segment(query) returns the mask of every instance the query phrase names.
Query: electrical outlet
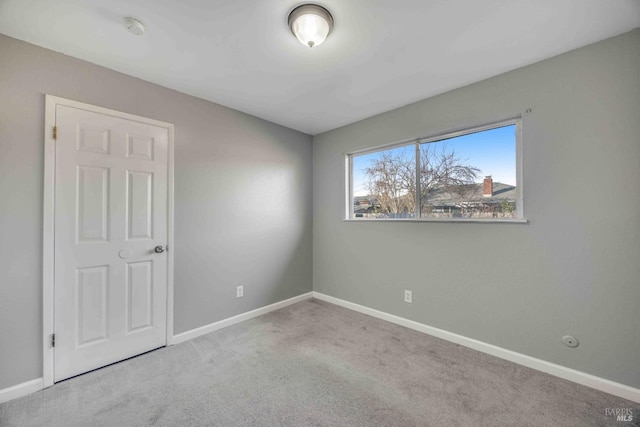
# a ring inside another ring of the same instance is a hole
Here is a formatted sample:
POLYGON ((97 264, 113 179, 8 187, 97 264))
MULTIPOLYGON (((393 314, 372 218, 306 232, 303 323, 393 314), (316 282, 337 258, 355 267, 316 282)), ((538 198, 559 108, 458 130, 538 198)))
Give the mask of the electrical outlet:
POLYGON ((408 303, 412 303, 412 291, 410 290, 405 290, 404 293, 404 302, 408 303))
POLYGON ((239 298, 243 297, 244 293, 244 290, 242 285, 236 287, 236 297, 239 298))

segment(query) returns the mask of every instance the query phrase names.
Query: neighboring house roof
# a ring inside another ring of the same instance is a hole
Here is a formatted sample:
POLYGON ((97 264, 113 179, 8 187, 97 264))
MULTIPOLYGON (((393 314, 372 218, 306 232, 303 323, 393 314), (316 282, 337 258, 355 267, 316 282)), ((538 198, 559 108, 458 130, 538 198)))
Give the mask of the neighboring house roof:
MULTIPOLYGON (((429 205, 436 207, 471 206, 498 204, 503 201, 509 201, 514 202, 516 199, 516 188, 515 186, 493 181, 493 191, 492 196, 483 196, 483 183, 478 183, 457 187, 457 189, 446 189, 442 187, 433 190, 429 193, 428 200, 429 205)), ((356 207, 354 213, 369 213, 373 211, 377 202, 375 196, 370 195, 366 196, 355 196, 352 201, 356 207)))
POLYGON ((485 197, 483 194, 483 183, 478 183, 459 187, 459 191, 451 190, 448 191, 444 188, 439 188, 434 190, 429 194, 428 199, 429 204, 436 205, 450 206, 457 205, 461 203, 479 203, 500 202, 504 200, 512 201, 516 201, 516 186, 505 184, 498 182, 493 182, 493 192, 491 197, 485 197))
MULTIPOLYGON (((437 203, 452 200, 458 201, 462 198, 471 201, 475 200, 480 201, 495 200, 499 201, 506 200, 515 201, 516 197, 516 187, 512 185, 497 182, 493 182, 493 193, 491 197, 487 197, 483 196, 483 183, 477 183, 460 187, 460 191, 457 192, 453 190, 448 191, 444 188, 439 188, 431 191, 428 198, 429 201, 437 203)), ((376 197, 371 194, 366 196, 354 196, 353 199, 354 204, 371 204, 376 202, 376 197)))

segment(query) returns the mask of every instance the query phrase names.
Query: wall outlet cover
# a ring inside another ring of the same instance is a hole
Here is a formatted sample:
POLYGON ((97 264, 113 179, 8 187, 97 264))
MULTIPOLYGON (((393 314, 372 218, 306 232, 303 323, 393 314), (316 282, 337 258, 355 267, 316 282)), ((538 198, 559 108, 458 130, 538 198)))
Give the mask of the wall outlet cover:
POLYGON ((410 290, 405 290, 404 293, 404 301, 407 303, 412 303, 412 291, 410 290))

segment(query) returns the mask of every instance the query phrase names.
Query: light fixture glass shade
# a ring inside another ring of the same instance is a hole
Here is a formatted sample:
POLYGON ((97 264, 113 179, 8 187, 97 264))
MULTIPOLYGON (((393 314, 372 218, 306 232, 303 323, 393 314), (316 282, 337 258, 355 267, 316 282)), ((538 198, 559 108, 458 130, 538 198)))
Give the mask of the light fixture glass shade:
POLYGON ((333 19, 328 10, 318 5, 312 4, 307 4, 295 8, 289 15, 288 23, 291 31, 301 43, 307 46, 312 47, 322 44, 330 33, 333 27, 333 19))

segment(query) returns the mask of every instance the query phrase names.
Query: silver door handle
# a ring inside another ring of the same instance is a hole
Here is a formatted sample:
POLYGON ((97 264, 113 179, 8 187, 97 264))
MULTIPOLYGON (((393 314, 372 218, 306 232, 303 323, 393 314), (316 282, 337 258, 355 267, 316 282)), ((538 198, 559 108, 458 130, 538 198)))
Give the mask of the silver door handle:
POLYGON ((155 253, 163 253, 165 250, 165 248, 161 245, 159 245, 154 248, 155 253))

